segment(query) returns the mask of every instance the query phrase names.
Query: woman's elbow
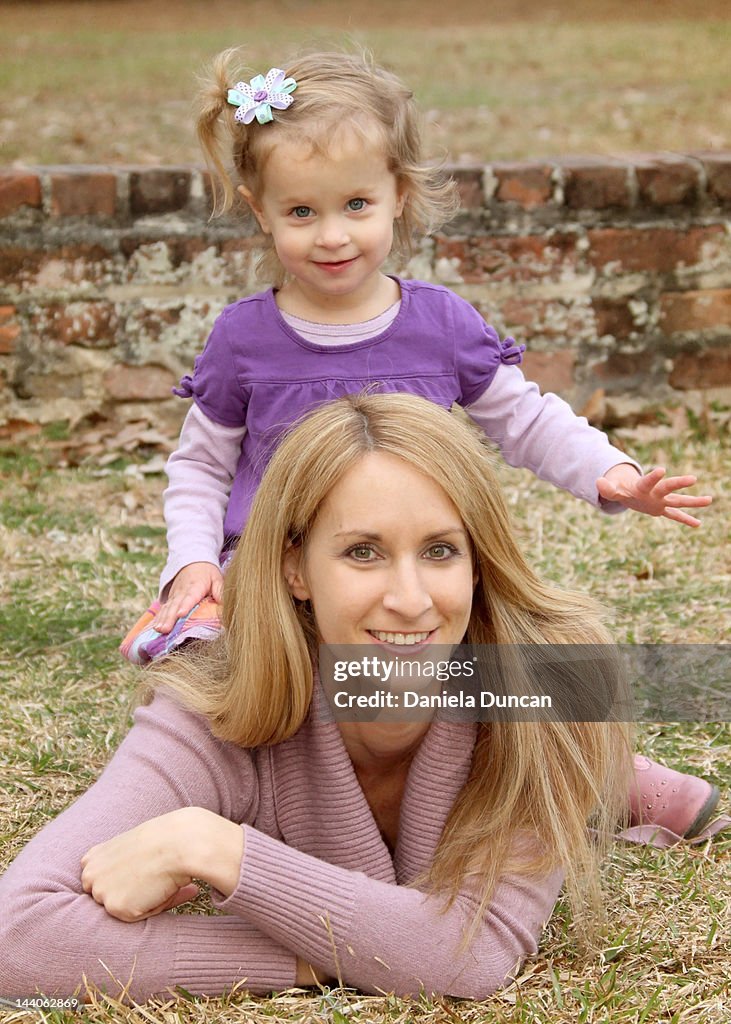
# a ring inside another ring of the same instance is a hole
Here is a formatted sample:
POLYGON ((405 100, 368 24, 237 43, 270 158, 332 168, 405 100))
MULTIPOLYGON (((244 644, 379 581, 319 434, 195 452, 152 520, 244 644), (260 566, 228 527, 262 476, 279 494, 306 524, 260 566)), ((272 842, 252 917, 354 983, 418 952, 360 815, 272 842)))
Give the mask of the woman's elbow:
POLYGON ((49 935, 40 936, 37 929, 31 927, 5 906, 6 914, 0 927, 0 998, 7 999, 30 997, 41 991, 46 995, 59 994, 49 982, 62 966, 63 948, 63 934, 59 935, 56 943, 48 941, 49 935))
POLYGON ((60 904, 67 904, 69 900, 78 899, 73 893, 62 895, 56 892, 11 894, 2 893, 3 914, 0 923, 0 998, 28 998, 39 992, 49 996, 71 996, 82 978, 74 980, 70 952, 81 942, 88 942, 92 936, 75 935, 73 916, 64 914, 59 918, 60 904))

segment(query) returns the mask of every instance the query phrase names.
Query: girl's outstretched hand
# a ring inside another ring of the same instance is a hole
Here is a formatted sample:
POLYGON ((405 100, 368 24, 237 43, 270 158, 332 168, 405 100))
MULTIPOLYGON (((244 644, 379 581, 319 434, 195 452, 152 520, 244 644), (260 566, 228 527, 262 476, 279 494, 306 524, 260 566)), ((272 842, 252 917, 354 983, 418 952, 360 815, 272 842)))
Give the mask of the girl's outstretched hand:
POLYGON ((699 496, 679 494, 679 490, 695 485, 698 479, 693 475, 665 477, 666 469, 658 466, 642 476, 629 464, 617 464, 596 481, 598 492, 603 499, 620 503, 626 507, 656 517, 665 517, 687 526, 698 527, 702 522, 682 509, 706 507, 712 503, 712 497, 707 495, 699 496))
POLYGON ((170 632, 178 619, 188 614, 199 603, 207 597, 220 604, 223 593, 223 575, 218 567, 209 562, 194 562, 181 569, 171 583, 166 600, 161 606, 151 625, 157 632, 166 634, 170 632))

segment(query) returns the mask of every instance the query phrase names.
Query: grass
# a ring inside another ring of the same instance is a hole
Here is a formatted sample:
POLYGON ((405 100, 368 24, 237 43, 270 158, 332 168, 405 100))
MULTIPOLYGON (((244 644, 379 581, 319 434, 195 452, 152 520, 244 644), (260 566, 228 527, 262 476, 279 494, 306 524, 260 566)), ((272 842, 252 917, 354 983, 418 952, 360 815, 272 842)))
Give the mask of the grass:
MULTIPOLYGON (((0 868, 15 856, 32 834, 94 780, 126 731, 139 671, 122 663, 115 652, 120 636, 149 599, 164 552, 160 475, 143 476, 128 459, 122 469, 100 469, 93 463, 73 469, 52 466, 62 450, 40 442, 36 451, 8 450, 0 459, 4 500, 0 516, 0 556, 4 568, 0 604, 2 730, 0 739, 0 868)), ((727 1024, 731 970, 729 904, 731 888, 731 836, 721 837, 708 845, 663 851, 617 845, 607 866, 608 924, 599 951, 587 957, 576 950, 565 908, 561 904, 546 933, 540 951, 512 986, 483 1003, 366 997, 345 990, 285 994, 268 1000, 237 994, 222 1000, 157 1002, 136 1011, 100 997, 83 1011, 84 1020, 193 1024, 223 1021, 402 1022, 569 1024, 610 1021, 614 1024, 727 1024)), ((647 447, 638 454, 648 463, 666 455, 676 469, 692 466, 717 498, 697 532, 638 516, 604 517, 522 472, 501 469, 517 529, 530 559, 549 577, 595 594, 605 605, 619 641, 719 642, 731 632, 731 528, 726 511, 729 441, 680 438, 661 451, 647 447)), ((640 749, 677 767, 702 773, 728 793, 731 783, 731 724, 643 725, 640 749)), ((46 1014, 44 1020, 63 1022, 79 1019, 71 1014, 46 1014)), ((29 1014, 0 1013, 2 1021, 31 1020, 29 1014)))
POLYGON ((146 164, 198 162, 200 158, 192 131, 191 108, 196 73, 218 50, 244 42, 253 68, 268 67, 301 47, 367 46, 412 86, 426 117, 428 149, 459 161, 546 157, 567 154, 728 148, 731 138, 731 86, 727 72, 731 22, 721 0, 632 4, 625 0, 598 0, 590 5, 568 0, 558 3, 458 0, 446 6, 434 0, 337 4, 330 0, 265 2, 229 0, 203 5, 187 0, 171 5, 121 0, 0 3, 3 31, 0 47, 0 111, 5 161, 24 164, 133 162, 146 164))

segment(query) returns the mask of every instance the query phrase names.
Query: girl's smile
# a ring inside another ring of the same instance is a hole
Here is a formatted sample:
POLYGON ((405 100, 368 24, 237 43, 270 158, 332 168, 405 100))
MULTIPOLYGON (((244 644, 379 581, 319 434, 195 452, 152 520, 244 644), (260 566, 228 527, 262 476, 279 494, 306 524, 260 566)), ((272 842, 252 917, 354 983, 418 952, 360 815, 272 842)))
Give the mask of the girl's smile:
POLYGON ((277 294, 277 303, 288 313, 320 322, 356 322, 376 316, 399 298, 395 282, 380 271, 392 249, 394 220, 401 216, 405 200, 395 175, 389 169, 382 145, 375 141, 371 144, 347 129, 337 136, 326 155, 313 153, 309 145, 283 142, 274 147, 264 165, 262 194, 256 196, 244 187, 241 191, 252 208, 263 231, 271 235, 278 256, 289 278, 277 294))

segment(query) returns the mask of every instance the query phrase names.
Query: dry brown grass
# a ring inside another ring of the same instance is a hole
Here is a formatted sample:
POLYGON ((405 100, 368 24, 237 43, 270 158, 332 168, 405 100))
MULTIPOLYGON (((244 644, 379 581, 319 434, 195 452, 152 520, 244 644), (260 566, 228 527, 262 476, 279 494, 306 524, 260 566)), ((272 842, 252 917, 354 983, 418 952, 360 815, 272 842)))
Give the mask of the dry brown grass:
MULTIPOLYGON (((3 728, 0 732, 0 867, 9 861, 38 828, 93 781, 127 729, 129 706, 140 674, 119 662, 114 651, 120 634, 146 603, 163 551, 160 510, 161 477, 114 469, 52 470, 22 454, 5 462, 0 540, 2 619, 7 656, 2 665, 3 728)), ((227 1000, 158 1002, 134 1010, 97 995, 83 1016, 96 1024, 120 1021, 156 1024, 267 1021, 358 1022, 574 1024, 578 1021, 640 1024, 729 1024, 731 840, 727 835, 707 845, 664 852, 617 845, 607 866, 608 924, 597 953, 578 954, 564 908, 560 907, 543 938, 541 950, 513 985, 483 1003, 365 997, 352 992, 286 993, 269 1000, 236 995, 227 1000)), ((699 441, 685 438, 639 454, 647 463, 664 454, 675 469, 693 466, 717 498, 698 532, 631 515, 609 520, 519 471, 502 470, 521 536, 531 558, 554 579, 592 592, 608 606, 618 640, 710 642, 731 636, 731 526, 727 515, 729 449, 721 440, 699 441)), ((731 725, 643 726, 641 749, 680 768, 693 769, 718 783, 727 795, 731 784, 731 725)), ((32 1016, 7 1010, 0 1020, 29 1022, 32 1016)))

